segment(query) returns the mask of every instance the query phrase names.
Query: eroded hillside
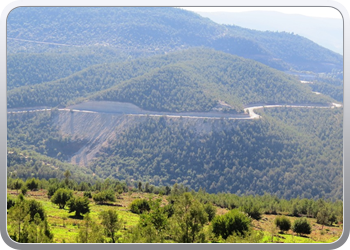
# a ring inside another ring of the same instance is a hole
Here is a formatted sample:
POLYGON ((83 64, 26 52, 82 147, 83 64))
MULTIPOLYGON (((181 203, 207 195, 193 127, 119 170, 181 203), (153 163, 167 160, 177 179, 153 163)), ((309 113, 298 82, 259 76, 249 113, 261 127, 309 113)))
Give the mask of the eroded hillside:
MULTIPOLYGON (((107 146, 110 141, 117 141, 119 135, 129 128, 141 123, 142 123, 151 118, 146 116, 140 116, 117 114, 78 112, 73 112, 61 111, 56 114, 52 120, 53 125, 56 126, 60 133, 63 137, 68 136, 76 140, 85 142, 79 150, 78 152, 71 156, 69 161, 74 164, 85 166, 90 162, 101 149, 102 147, 107 146)), ((195 118, 177 117, 167 118, 163 117, 165 121, 169 125, 176 123, 179 126, 189 128, 193 128, 197 134, 205 134, 220 129, 225 129, 225 126, 218 120, 211 121, 201 118, 195 118)), ((152 118, 158 121, 161 117, 154 117, 152 118)))

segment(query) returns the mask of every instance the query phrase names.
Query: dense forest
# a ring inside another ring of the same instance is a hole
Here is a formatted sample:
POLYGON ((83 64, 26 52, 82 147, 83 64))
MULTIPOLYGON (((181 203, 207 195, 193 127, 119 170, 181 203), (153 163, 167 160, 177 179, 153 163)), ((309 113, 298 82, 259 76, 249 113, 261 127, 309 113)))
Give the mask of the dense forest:
POLYGON ((140 59, 121 63, 103 64, 90 67, 64 78, 50 82, 16 88, 8 91, 8 97, 7 102, 8 108, 39 106, 45 106, 50 107, 61 106, 87 99, 131 102, 142 108, 150 110, 186 111, 209 111, 217 101, 222 100, 229 104, 237 111, 242 111, 243 105, 255 103, 329 103, 333 100, 326 96, 318 96, 312 93, 310 88, 302 84, 295 78, 261 64, 254 61, 207 49, 191 49, 162 56, 140 59))
POLYGON ((256 121, 232 121, 224 120, 203 122, 214 128, 207 133, 199 133, 196 128, 184 124, 181 120, 161 118, 157 119, 151 118, 146 122, 128 130, 123 133, 99 154, 98 158, 90 167, 95 173, 104 178, 110 177, 122 179, 131 175, 134 179, 149 180, 155 184, 167 184, 182 183, 197 190, 201 187, 210 192, 228 191, 232 193, 243 194, 262 194, 266 192, 289 199, 297 196, 309 198, 313 197, 342 198, 342 112, 330 110, 285 110, 276 112, 276 117, 265 114, 263 119, 256 121), (304 125, 305 130, 299 128, 304 125))
POLYGON ((60 134, 58 128, 52 123, 52 119, 55 114, 55 111, 51 112, 34 113, 16 114, 8 115, 7 132, 7 140, 8 146, 24 150, 31 150, 47 156, 56 158, 60 160, 67 161, 75 153, 79 150, 79 149, 86 141, 80 139, 72 138, 69 136, 64 136, 60 134))
POLYGON ((47 53, 9 54, 7 57, 7 90, 9 90, 23 86, 39 84, 42 83, 57 80, 66 77, 93 65, 105 63, 119 62, 127 60, 130 57, 126 55, 120 50, 111 48, 99 47, 92 48, 85 48, 72 50, 68 48, 60 53, 47 53))
MULTIPOLYGON (((192 121, 185 118, 149 117, 140 122, 128 124, 123 132, 118 132, 117 140, 110 140, 88 167, 98 178, 129 179, 148 181, 156 185, 171 185, 181 183, 197 190, 201 187, 210 192, 228 192, 238 194, 262 194, 266 192, 289 199, 298 196, 308 198, 342 198, 342 133, 342 109, 305 109, 275 108, 257 112, 264 118, 257 120, 229 120, 225 119, 192 121)), ((90 145, 87 140, 75 138, 70 135, 60 135, 58 126, 53 123, 56 110, 51 112, 15 114, 9 115, 8 136, 8 147, 15 147, 25 150, 34 150, 48 156, 63 160, 69 160, 83 145, 90 145)))

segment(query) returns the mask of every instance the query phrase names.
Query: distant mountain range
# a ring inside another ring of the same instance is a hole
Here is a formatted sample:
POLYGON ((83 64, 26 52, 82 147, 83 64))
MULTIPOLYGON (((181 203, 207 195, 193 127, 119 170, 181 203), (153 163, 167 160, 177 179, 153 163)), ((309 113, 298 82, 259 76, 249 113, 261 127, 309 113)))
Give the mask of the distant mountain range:
POLYGON ((294 33, 309 39, 322 46, 342 55, 343 53, 343 19, 314 17, 294 14, 287 14, 275 11, 246 11, 244 12, 237 12, 233 13, 225 12, 198 12, 201 16, 209 18, 215 22, 220 24, 235 25, 250 29, 262 31, 287 32, 294 33))
POLYGON ((98 46, 104 46, 119 49, 134 56, 146 56, 194 47, 202 46, 253 59, 280 70, 291 70, 321 72, 329 73, 336 71, 342 71, 342 56, 322 47, 311 41, 301 36, 283 32, 261 32, 233 26, 221 25, 192 12, 174 8, 149 7, 127 8, 79 7, 75 8, 55 7, 36 8, 32 7, 22 7, 14 10, 9 14, 7 30, 8 53, 62 52, 69 48, 78 50, 84 48, 92 48, 98 46))

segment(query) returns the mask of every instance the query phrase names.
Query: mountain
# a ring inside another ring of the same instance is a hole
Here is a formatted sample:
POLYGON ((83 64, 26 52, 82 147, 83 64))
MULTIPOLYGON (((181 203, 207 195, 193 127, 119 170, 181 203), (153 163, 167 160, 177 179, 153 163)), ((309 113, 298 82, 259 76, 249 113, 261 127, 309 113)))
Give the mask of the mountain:
POLYGON ((279 32, 261 32, 233 26, 221 25, 214 22, 195 13, 175 8, 151 7, 112 7, 79 7, 75 8, 69 7, 21 7, 14 10, 9 14, 7 29, 7 45, 8 53, 50 52, 62 52, 68 48, 77 49, 84 47, 104 46, 121 49, 133 56, 146 56, 184 49, 186 48, 202 46, 253 59, 281 70, 290 70, 322 72, 342 71, 342 56, 322 47, 303 37, 289 33, 279 32))
POLYGON ((69 168, 82 178, 110 178, 134 182, 141 181, 159 185, 183 184, 196 190, 201 187, 210 192, 227 192, 250 195, 268 193, 289 199, 296 197, 342 199, 343 110, 340 104, 329 104, 342 100, 342 80, 333 76, 341 76, 342 57, 302 37, 287 33, 254 31, 236 26, 220 25, 191 12, 173 8, 116 8, 20 7, 11 12, 8 19, 7 118, 7 140, 9 164, 8 169, 22 178, 33 175, 45 178, 56 177, 69 168), (295 74, 312 74, 312 81, 302 83, 295 74))
POLYGON ((58 105, 63 106, 73 103, 81 102, 82 98, 92 100, 130 102, 146 110, 169 111, 179 112, 188 111, 209 111, 221 100, 225 101, 237 112, 241 112, 244 105, 255 103, 329 103, 333 100, 325 96, 314 95, 309 87, 301 83, 295 78, 254 61, 208 49, 193 49, 171 53, 163 56, 157 56, 119 63, 103 64, 92 66, 69 76, 55 81, 28 86, 21 87, 8 91, 7 100, 8 108, 39 106, 53 107, 58 105))
POLYGON ((308 198, 340 198, 342 194, 342 110, 297 110, 287 109, 268 111, 263 114, 263 119, 256 121, 239 121, 209 120, 205 122, 191 119, 150 118, 123 131, 97 154, 97 158, 89 166, 93 172, 104 178, 129 178, 146 181, 158 185, 172 185, 176 183, 182 183, 197 190, 201 187, 211 193, 222 192, 227 192, 246 195, 257 194, 261 195, 265 192, 289 199, 298 196, 308 198))
POLYGON ((196 12, 202 16, 209 18, 215 22, 220 24, 235 25, 246 28, 262 31, 273 31, 294 33, 304 37, 318 44, 339 54, 343 55, 343 20, 340 18, 327 18, 315 17, 293 14, 287 14, 275 11, 246 11, 244 12, 237 12, 233 13, 227 12, 196 12))

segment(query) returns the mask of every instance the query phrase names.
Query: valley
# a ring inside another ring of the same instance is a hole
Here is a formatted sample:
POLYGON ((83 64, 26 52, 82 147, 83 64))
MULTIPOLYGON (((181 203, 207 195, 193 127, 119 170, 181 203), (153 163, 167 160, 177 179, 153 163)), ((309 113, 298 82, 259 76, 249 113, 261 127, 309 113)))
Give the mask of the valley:
POLYGON ((343 114, 343 57, 297 34, 285 32, 263 32, 232 25, 218 24, 195 13, 178 8, 158 7, 119 7, 99 8, 21 7, 13 10, 7 18, 7 146, 7 184, 8 232, 12 239, 21 242, 84 242, 88 243, 219 242, 233 243, 244 242, 331 242, 340 237, 343 219, 343 114), (236 221, 231 218, 241 218, 247 228, 224 231, 222 221, 236 221), (192 238, 183 229, 191 216, 192 238), (300 222, 310 228, 301 234, 297 228, 300 222), (115 230, 106 228, 108 218, 114 221, 115 230), (289 221, 290 228, 283 230, 279 223, 289 221), (31 217, 23 217, 30 210, 31 217))

